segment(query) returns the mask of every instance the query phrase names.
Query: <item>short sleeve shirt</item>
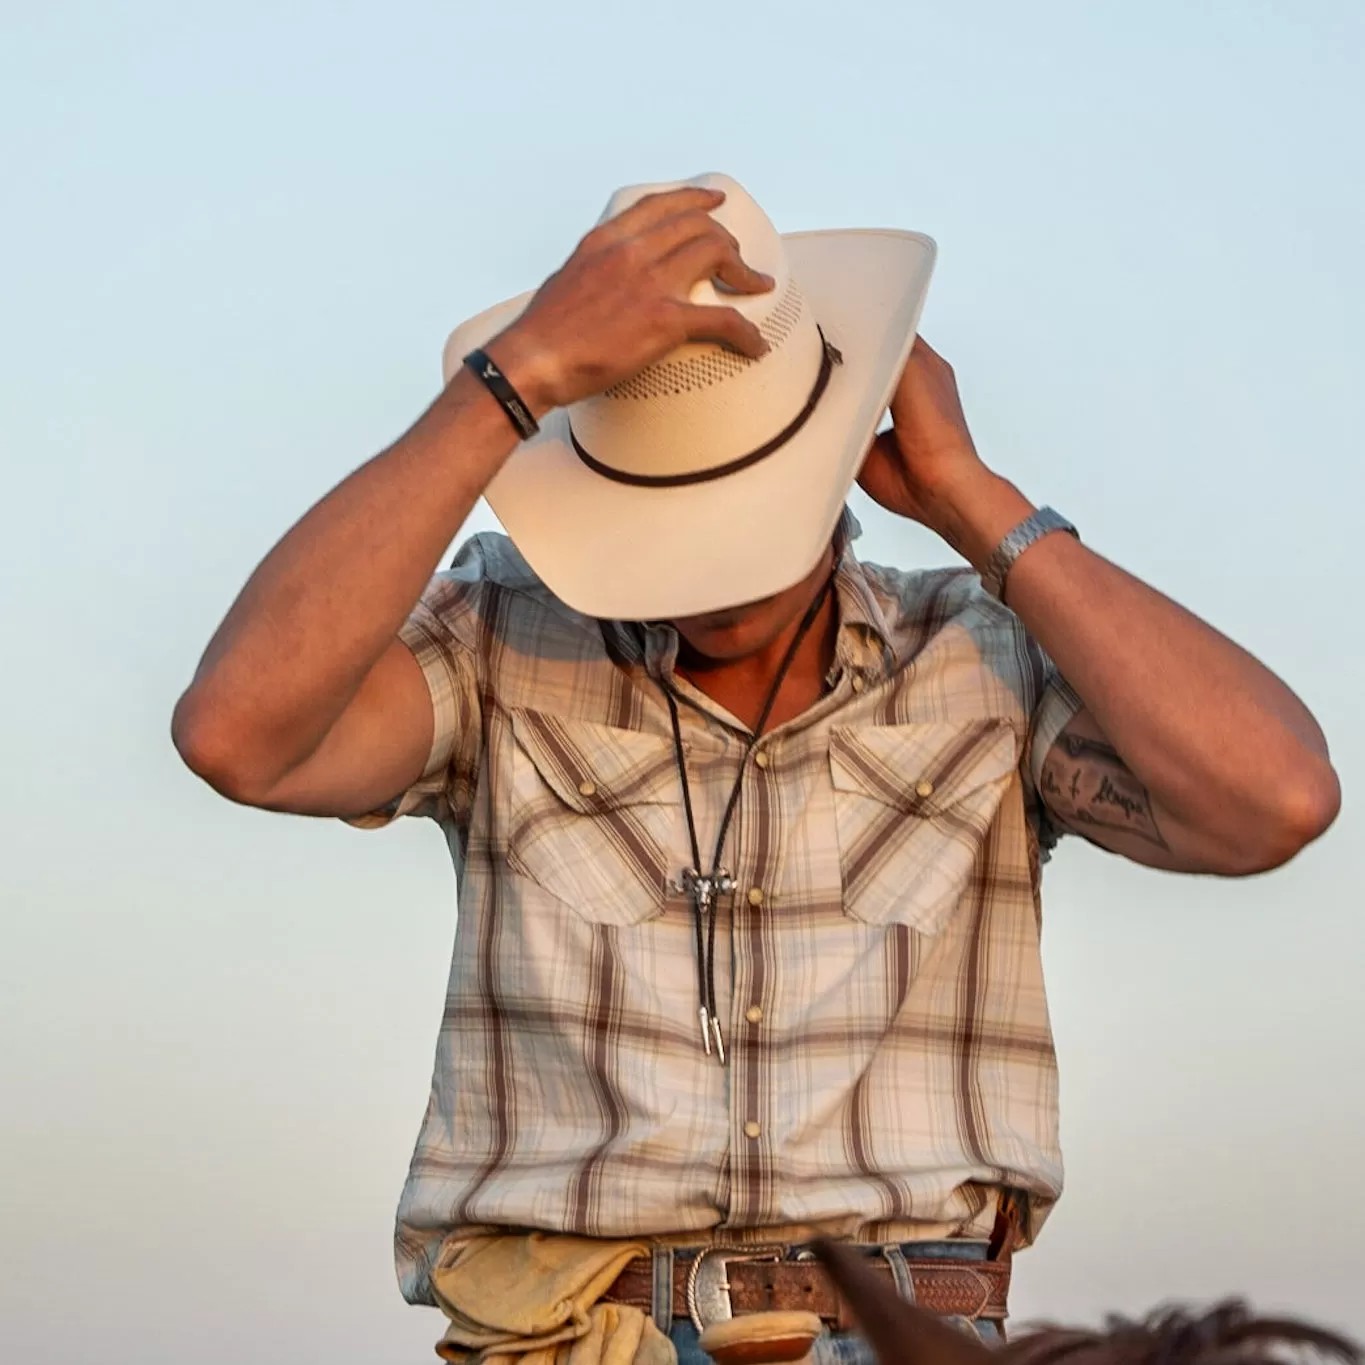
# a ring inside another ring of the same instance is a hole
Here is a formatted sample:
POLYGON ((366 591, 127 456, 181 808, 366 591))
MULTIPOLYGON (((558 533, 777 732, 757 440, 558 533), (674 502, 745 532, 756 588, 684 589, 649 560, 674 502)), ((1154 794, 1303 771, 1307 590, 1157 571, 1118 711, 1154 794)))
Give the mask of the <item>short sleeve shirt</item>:
POLYGON ((397 1216, 396 1257, 404 1295, 429 1303, 428 1269, 447 1234, 476 1227, 536 1229, 697 1245, 798 1241, 820 1232, 882 1242, 988 1235, 999 1190, 1022 1194, 1030 1239, 1061 1192, 1055 1057, 1039 956, 1041 867, 1055 839, 1036 794, 1043 758, 1081 703, 1019 621, 963 569, 908 572, 860 564, 849 545, 857 527, 847 513, 834 583, 840 623, 826 696, 805 713, 763 737, 745 769, 723 859, 737 886, 717 907, 717 1001, 729 1052, 724 1067, 700 1046, 693 911, 678 879, 691 858, 665 686, 678 696, 684 754, 700 842, 710 848, 749 737, 741 724, 673 671, 678 641, 672 626, 588 619, 556 599, 503 536, 477 535, 432 582, 401 633, 424 670, 436 715, 432 750, 422 778, 386 809, 353 822, 375 828, 400 815, 425 815, 443 827, 457 877, 457 930, 431 1093, 397 1216))

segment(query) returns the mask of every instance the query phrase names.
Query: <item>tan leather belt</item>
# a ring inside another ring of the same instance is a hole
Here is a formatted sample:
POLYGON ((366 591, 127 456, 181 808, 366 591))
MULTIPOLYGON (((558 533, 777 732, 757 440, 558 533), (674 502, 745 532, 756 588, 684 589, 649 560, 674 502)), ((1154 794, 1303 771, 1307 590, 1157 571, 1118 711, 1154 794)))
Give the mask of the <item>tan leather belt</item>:
MULTIPOLYGON (((840 1331, 853 1327, 852 1317, 822 1266, 815 1260, 774 1260, 772 1254, 714 1247, 699 1254, 674 1257, 672 1316, 691 1319, 700 1327, 743 1313, 791 1310, 811 1312, 840 1331)), ((1009 1259, 989 1261, 919 1260, 905 1257, 917 1304, 935 1314, 973 1319, 1006 1319, 1011 1264, 1009 1259)), ((604 1298, 651 1311, 653 1306, 653 1276, 650 1261, 638 1259, 624 1270, 604 1298)), ((868 1267, 892 1281, 892 1270, 886 1259, 875 1250, 868 1255, 868 1267)))

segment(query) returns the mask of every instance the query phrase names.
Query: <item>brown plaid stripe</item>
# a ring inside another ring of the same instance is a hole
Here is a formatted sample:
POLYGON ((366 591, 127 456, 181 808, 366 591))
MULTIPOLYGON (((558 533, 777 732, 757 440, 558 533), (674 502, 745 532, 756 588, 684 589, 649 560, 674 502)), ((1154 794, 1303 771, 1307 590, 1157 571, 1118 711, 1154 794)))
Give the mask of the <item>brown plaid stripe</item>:
POLYGON ((503 537, 478 536, 436 577, 402 633, 431 684, 437 731, 425 775, 389 807, 354 823, 375 828, 404 813, 431 816, 445 829, 458 877, 459 917, 433 1087, 398 1214, 397 1258, 405 1295, 428 1302, 427 1268, 442 1238, 459 1227, 493 1226, 654 1237, 684 1245, 802 1240, 818 1230, 883 1242, 989 1234, 998 1187, 1027 1191, 1033 1234, 1060 1192, 1055 1066, 1039 956, 1039 863, 1051 840, 1033 788, 1044 754, 1079 703, 1017 621, 961 570, 908 573, 864 567, 846 550, 835 578, 841 620, 831 692, 814 709, 763 739, 764 764, 748 767, 726 858, 740 889, 721 906, 717 986, 732 1057, 725 1071, 697 1043, 692 925, 673 881, 690 858, 660 679, 667 676, 686 701, 681 717, 702 842, 715 830, 744 741, 726 715, 672 672, 677 640, 671 628, 590 621, 553 599, 503 537))

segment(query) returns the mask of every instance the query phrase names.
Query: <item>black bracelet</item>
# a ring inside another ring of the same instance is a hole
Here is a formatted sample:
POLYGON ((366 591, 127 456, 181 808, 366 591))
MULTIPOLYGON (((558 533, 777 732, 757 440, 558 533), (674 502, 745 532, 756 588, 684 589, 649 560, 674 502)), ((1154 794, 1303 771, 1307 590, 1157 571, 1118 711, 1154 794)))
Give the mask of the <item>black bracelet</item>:
POLYGON ((480 348, 467 354, 463 362, 483 383, 498 402, 523 440, 529 439, 538 433, 540 427, 523 400, 494 361, 480 348))

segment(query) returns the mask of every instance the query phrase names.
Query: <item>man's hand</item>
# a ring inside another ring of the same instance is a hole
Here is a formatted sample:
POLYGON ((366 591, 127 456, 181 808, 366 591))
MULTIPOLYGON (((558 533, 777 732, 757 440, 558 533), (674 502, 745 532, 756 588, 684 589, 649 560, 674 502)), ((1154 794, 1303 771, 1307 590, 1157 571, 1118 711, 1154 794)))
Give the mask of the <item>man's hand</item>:
POLYGON ((735 237, 710 215, 725 199, 721 192, 696 187, 645 196, 621 214, 589 232, 562 268, 545 282, 522 315, 486 347, 537 416, 597 393, 635 374, 686 342, 716 341, 755 359, 767 348, 757 327, 734 308, 692 304, 689 291, 700 281, 714 279, 740 294, 759 294, 772 288, 774 280, 743 263, 735 237))
POLYGON ((876 437, 857 478, 860 485, 873 499, 892 512, 921 522, 964 552, 951 504, 970 482, 990 475, 978 457, 962 409, 953 369, 923 338, 918 336, 891 403, 893 429, 876 437))

